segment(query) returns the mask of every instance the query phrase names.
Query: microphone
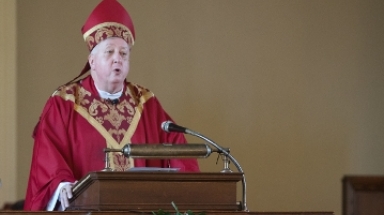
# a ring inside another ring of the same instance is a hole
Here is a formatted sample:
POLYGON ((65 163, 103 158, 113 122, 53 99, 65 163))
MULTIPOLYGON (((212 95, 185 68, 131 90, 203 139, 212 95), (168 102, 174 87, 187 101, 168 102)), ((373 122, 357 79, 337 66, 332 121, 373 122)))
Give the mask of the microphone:
POLYGON ((189 130, 187 128, 183 127, 173 123, 174 122, 168 121, 164 121, 161 125, 162 130, 163 130, 169 133, 171 132, 186 133, 188 133, 185 131, 189 130))
POLYGON ((119 103, 119 99, 108 99, 109 102, 113 105, 117 105, 119 103))
POLYGON ((230 151, 223 148, 212 140, 201 134, 181 126, 177 125, 170 121, 164 121, 161 125, 161 129, 169 133, 170 132, 174 132, 185 133, 202 139, 218 150, 218 152, 223 154, 228 157, 230 161, 234 164, 240 173, 243 173, 242 183, 243 191, 243 201, 242 208, 244 211, 248 211, 246 203, 246 184, 244 172, 237 160, 228 152, 230 151))

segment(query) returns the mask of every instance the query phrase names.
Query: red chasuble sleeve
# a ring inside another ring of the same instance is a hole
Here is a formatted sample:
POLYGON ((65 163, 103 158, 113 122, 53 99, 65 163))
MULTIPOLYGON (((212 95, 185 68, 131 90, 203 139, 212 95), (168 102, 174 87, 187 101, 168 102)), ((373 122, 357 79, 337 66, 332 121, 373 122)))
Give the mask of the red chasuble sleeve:
POLYGON ((56 105, 55 97, 51 97, 48 101, 45 107, 38 123, 35 128, 34 135, 35 142, 34 147, 29 180, 24 209, 29 210, 44 210, 50 198, 56 189, 59 183, 63 181, 74 182, 75 179, 71 170, 74 164, 70 159, 70 150, 67 145, 68 140, 67 136, 65 119, 63 119, 63 109, 56 105))

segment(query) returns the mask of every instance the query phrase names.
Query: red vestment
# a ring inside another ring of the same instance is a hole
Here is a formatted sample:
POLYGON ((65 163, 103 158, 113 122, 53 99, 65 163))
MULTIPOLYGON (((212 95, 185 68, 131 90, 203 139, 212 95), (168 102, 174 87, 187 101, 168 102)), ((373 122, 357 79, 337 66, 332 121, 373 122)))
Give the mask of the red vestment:
MULTIPOLYGON (((187 141, 182 133, 168 133, 161 130, 161 123, 171 119, 161 106, 159 102, 152 92, 140 86, 126 81, 124 86, 123 93, 119 100, 118 104, 114 104, 107 100, 100 98, 90 75, 82 80, 59 88, 48 100, 37 124, 33 135, 35 140, 29 180, 24 209, 29 210, 45 210, 47 204, 60 182, 74 182, 82 178, 90 171, 101 171, 105 166, 105 155, 103 151, 105 147, 120 149, 127 143, 138 144, 148 144, 171 143, 183 144, 187 141)), ((120 153, 115 153, 110 156, 111 167, 116 170, 123 171, 131 167, 165 167, 180 168, 180 171, 200 171, 196 159, 177 159, 163 160, 127 159, 120 153)))

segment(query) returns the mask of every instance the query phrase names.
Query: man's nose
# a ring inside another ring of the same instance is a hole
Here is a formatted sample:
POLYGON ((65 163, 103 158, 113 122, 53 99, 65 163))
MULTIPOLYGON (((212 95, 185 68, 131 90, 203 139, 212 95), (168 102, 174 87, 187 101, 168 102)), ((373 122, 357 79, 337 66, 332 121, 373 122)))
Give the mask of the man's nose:
POLYGON ((113 56, 114 63, 121 63, 122 61, 122 55, 121 57, 120 53, 116 52, 118 53, 115 52, 113 56))

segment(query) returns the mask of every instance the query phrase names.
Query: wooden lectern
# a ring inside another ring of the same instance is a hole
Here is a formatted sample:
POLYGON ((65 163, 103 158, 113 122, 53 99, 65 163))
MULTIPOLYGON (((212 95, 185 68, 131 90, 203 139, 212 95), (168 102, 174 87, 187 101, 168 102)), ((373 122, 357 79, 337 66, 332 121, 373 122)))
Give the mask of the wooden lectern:
POLYGON ((174 211, 171 202, 173 201, 181 211, 187 210, 200 211, 241 211, 241 203, 236 201, 236 192, 237 182, 242 181, 243 173, 190 173, 168 172, 106 172, 91 172, 74 186, 73 192, 74 196, 69 208, 66 210, 127 211, 156 211, 160 209, 174 211))
POLYGON ((90 215, 152 215, 151 211, 157 211, 160 209, 174 213, 175 211, 171 204, 172 200, 178 206, 180 213, 190 209, 196 214, 203 211, 207 215, 334 215, 334 212, 253 212, 241 211, 241 203, 236 201, 236 183, 242 180, 243 173, 188 173, 166 172, 91 172, 74 186, 74 195, 70 207, 64 212, 55 212, 6 211, 0 212, 0 215, 90 215))
POLYGON ((384 175, 348 175, 343 177, 342 181, 343 183, 343 215, 380 215, 384 214, 384 175))

